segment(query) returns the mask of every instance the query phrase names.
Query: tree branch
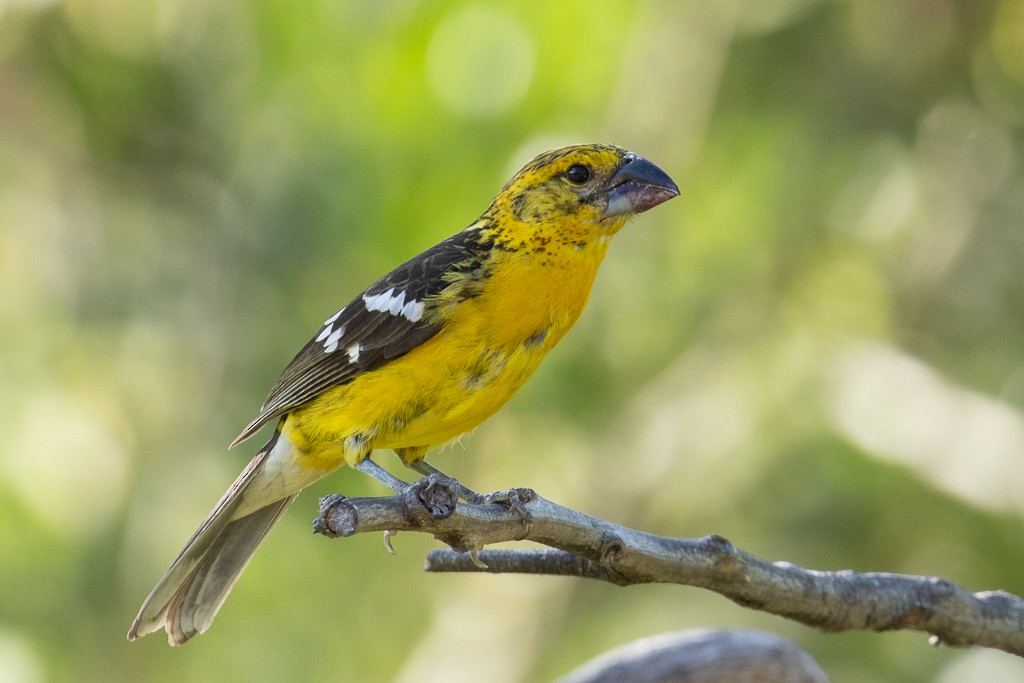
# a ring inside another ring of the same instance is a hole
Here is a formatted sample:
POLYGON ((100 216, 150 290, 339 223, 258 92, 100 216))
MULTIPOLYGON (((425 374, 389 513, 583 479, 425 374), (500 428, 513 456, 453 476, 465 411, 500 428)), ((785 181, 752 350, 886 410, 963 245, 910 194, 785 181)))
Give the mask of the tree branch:
POLYGON ((504 504, 455 505, 459 483, 433 474, 411 485, 401 495, 373 498, 324 497, 313 530, 331 537, 378 531, 418 531, 432 534, 457 552, 434 550, 428 554, 426 571, 510 572, 577 576, 602 580, 621 586, 657 582, 695 586, 715 591, 741 605, 782 616, 825 631, 910 629, 932 633, 931 643, 960 647, 982 645, 1024 657, 1024 599, 1003 591, 971 593, 945 579, 884 573, 830 572, 809 570, 784 562, 768 562, 740 550, 720 535, 688 540, 658 536, 613 524, 549 502, 526 488, 503 492, 504 504), (464 554, 494 543, 523 540, 538 542, 555 550, 498 550, 479 552, 480 566, 464 554))

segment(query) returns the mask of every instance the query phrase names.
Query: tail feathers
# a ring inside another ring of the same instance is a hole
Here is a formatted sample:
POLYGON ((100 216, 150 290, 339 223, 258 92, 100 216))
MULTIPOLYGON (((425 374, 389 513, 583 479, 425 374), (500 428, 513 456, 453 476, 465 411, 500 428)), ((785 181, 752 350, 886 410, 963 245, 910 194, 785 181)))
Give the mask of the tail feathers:
POLYGON ((295 495, 274 501, 241 518, 232 518, 242 502, 244 492, 260 472, 277 438, 273 440, 253 459, 224 495, 144 602, 128 633, 129 641, 165 627, 170 645, 180 645, 208 628, 256 549, 283 512, 295 500, 295 495))
MULTIPOLYGON (((173 645, 183 644, 196 635, 207 630, 255 551, 282 513, 295 500, 294 495, 260 509, 247 516, 229 523, 222 533, 192 572, 186 576, 180 587, 166 607, 162 620, 168 634, 168 640, 173 645)), ((158 629, 162 623, 158 622, 153 628, 158 629)))

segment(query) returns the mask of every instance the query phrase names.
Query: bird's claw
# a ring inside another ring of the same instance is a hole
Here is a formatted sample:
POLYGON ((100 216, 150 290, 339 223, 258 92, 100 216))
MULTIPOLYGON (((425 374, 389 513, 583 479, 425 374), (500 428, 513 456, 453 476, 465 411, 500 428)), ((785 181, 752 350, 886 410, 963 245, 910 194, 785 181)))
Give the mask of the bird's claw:
POLYGON ((399 532, 390 530, 385 530, 383 536, 383 541, 385 546, 389 553, 396 556, 397 553, 390 540, 399 532))
POLYGON ((527 511, 525 505, 536 498, 536 494, 532 489, 526 488, 513 488, 510 489, 492 492, 488 494, 479 495, 479 500, 474 502, 482 505, 497 504, 505 506, 509 512, 521 516, 527 516, 527 511))
POLYGON ((424 508, 435 518, 445 518, 450 516, 454 513, 459 493, 459 485, 457 481, 440 474, 428 474, 413 485, 416 496, 424 508))
POLYGON ((489 569, 488 565, 487 565, 479 558, 478 549, 473 549, 469 551, 470 558, 472 562, 476 567, 480 569, 485 570, 489 569))

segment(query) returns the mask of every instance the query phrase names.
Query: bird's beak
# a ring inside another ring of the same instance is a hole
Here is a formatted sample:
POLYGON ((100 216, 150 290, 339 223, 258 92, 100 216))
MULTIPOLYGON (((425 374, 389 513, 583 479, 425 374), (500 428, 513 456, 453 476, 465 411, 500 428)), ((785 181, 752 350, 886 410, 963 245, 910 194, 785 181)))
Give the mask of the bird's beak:
POLYGON ((607 218, 620 215, 641 213, 679 195, 679 189, 672 179, 660 168, 648 160, 632 153, 628 153, 609 181, 608 202, 603 217, 607 218))

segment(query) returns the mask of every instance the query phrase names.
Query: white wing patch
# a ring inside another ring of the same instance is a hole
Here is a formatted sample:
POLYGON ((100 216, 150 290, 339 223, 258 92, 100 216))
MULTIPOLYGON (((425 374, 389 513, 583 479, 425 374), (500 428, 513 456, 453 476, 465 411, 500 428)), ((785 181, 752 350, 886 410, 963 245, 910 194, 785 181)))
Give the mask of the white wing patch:
MULTIPOLYGON (((396 294, 393 287, 386 291, 375 295, 366 295, 362 297, 367 310, 371 312, 380 312, 403 317, 412 322, 419 322, 424 312, 424 306, 423 302, 411 298, 406 302, 406 294, 403 290, 396 294)), ((345 310, 342 309, 324 322, 324 326, 314 341, 323 344, 325 353, 332 353, 338 350, 341 339, 345 331, 344 324, 335 329, 334 324, 345 310)), ((353 344, 345 349, 351 363, 357 363, 361 350, 360 344, 353 344)))
POLYGON ((327 353, 331 353, 338 349, 339 341, 344 332, 344 328, 343 326, 338 329, 331 332, 327 337, 324 343, 325 351, 327 353))
POLYGON ((366 295, 362 297, 368 311, 377 312, 386 312, 398 316, 402 316, 412 322, 420 321, 424 311, 424 303, 413 298, 406 302, 406 293, 402 291, 396 294, 393 287, 386 291, 375 295, 366 295))
POLYGON ((324 327, 316 338, 315 342, 324 342, 325 353, 331 353, 338 348, 340 338, 344 333, 344 325, 335 330, 333 326, 334 323, 344 311, 344 307, 324 322, 324 327))

